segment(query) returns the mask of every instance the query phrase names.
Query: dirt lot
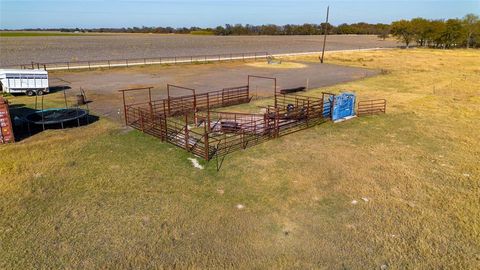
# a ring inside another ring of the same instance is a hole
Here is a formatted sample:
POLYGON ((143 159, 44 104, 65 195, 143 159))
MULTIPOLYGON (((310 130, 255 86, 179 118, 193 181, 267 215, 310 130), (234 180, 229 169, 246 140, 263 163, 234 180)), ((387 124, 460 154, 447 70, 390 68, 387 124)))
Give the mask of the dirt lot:
MULTIPOLYGON (((197 93, 219 90, 223 88, 246 85, 248 75, 256 75, 274 77, 278 79, 278 89, 302 86, 307 86, 312 89, 363 78, 377 74, 376 71, 366 69, 315 63, 303 63, 303 65, 293 65, 289 63, 267 67, 262 66, 258 67, 251 66, 262 62, 234 62, 230 63, 220 63, 196 65, 164 66, 153 66, 77 72, 52 72, 50 76, 50 82, 52 86, 69 86, 72 90, 68 91, 71 95, 79 91, 80 87, 86 90, 87 97, 93 101, 89 106, 97 113, 115 118, 119 117, 118 113, 122 108, 121 95, 116 91, 120 89, 139 87, 154 87, 153 95, 154 99, 166 97, 166 84, 173 84, 197 89, 197 93), (282 68, 282 65, 291 66, 296 68, 282 68)), ((251 85, 252 94, 260 97, 273 95, 273 83, 269 81, 252 80, 251 85)), ((129 96, 129 102, 143 101, 146 96, 138 95, 135 100, 129 96)), ((171 95, 176 96, 189 94, 189 92, 175 90, 171 95)))
MULTIPOLYGON (((164 56, 178 56, 208 54, 255 52, 265 51, 272 53, 308 52, 321 50, 323 36, 230 36, 226 37, 216 36, 172 35, 139 34, 120 34, 116 35, 70 36, 28 37, 0 37, 0 66, 26 64, 32 62, 49 62, 137 58, 164 56)), ((367 36, 346 35, 342 36, 329 36, 326 50, 340 50, 381 47, 394 47, 398 45, 395 41, 383 41, 374 36, 367 36)))

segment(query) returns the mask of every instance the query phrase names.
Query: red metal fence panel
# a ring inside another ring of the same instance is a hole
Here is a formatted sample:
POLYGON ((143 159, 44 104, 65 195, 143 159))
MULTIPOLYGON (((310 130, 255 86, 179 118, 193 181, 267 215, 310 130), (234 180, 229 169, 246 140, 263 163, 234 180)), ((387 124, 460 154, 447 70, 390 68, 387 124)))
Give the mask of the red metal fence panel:
POLYGON ((9 143, 13 143, 15 140, 13 130, 10 113, 9 110, 9 105, 7 101, 1 97, 0 98, 0 144, 9 143))
POLYGON ((358 102, 357 113, 358 116, 372 115, 375 114, 386 113, 386 103, 387 103, 385 99, 378 99, 374 100, 370 100, 360 101, 358 102))
MULTIPOLYGON (((122 90, 124 96, 125 124, 130 126, 182 148, 207 160, 217 157, 223 157, 231 152, 247 148, 265 141, 274 138, 295 132, 329 120, 331 116, 332 105, 335 101, 335 95, 330 93, 322 93, 322 97, 316 97, 293 94, 283 94, 275 92, 274 106, 266 106, 266 112, 261 114, 215 111, 214 109, 232 105, 250 102, 249 86, 239 86, 201 94, 196 94, 194 89, 183 88, 193 91, 193 94, 152 101, 149 87, 144 89, 149 91, 149 102, 133 104, 125 104, 125 91, 138 91, 138 89, 122 90)), ((359 116, 386 112, 386 99, 359 101, 357 112, 359 116)))

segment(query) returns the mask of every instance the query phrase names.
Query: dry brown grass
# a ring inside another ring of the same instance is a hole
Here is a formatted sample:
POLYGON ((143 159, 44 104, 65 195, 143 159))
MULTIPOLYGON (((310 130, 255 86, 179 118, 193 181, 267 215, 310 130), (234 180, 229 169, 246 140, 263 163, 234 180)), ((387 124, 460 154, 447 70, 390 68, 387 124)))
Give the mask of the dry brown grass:
POLYGON ((252 63, 247 63, 246 65, 248 66, 260 68, 277 69, 294 69, 305 68, 306 66, 305 64, 293 62, 283 62, 274 64, 270 64, 266 62, 254 62, 252 63))
POLYGON ((104 119, 92 125, 78 129, 45 132, 17 144, 0 147, 0 195, 0 268, 165 268, 376 269, 387 264, 389 269, 475 269, 480 261, 480 165, 480 135, 477 130, 480 117, 480 102, 478 84, 480 80, 480 53, 476 51, 393 50, 373 52, 339 53, 328 55, 328 62, 386 70, 383 75, 332 87, 326 90, 346 89, 357 92, 361 98, 385 97, 389 100, 388 114, 357 119, 339 124, 326 123, 228 156, 219 174, 211 162, 204 171, 194 170, 185 152, 137 132, 125 132, 120 126, 104 119), (236 209, 237 204, 245 204, 245 210, 236 209))

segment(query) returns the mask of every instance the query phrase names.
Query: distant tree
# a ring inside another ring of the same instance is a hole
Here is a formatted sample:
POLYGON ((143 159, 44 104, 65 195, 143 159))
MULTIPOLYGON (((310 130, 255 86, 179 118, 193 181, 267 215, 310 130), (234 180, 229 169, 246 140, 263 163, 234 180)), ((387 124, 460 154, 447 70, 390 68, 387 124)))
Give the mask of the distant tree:
POLYGON ((265 35, 276 35, 281 32, 279 31, 278 26, 271 24, 267 25, 262 25, 260 28, 260 34, 265 35))
POLYGON ((286 35, 294 35, 295 33, 295 25, 285 25, 283 28, 283 34, 286 35))
POLYGON ((409 48, 410 43, 414 40, 415 35, 412 26, 411 22, 410 22, 406 20, 399 20, 401 21, 396 21, 392 23, 392 34, 397 37, 400 41, 404 42, 407 48, 409 48))
POLYGON ((214 30, 214 34, 217 35, 225 35, 225 28, 222 26, 217 26, 214 30))
POLYGON ((442 36, 443 41, 444 45, 444 48, 448 48, 455 47, 462 43, 463 38, 464 34, 464 30, 462 27, 462 22, 458 19, 450 19, 445 22, 445 29, 442 36))
POLYGON ((310 35, 319 34, 315 26, 311 24, 303 24, 302 26, 298 27, 298 30, 296 34, 305 35, 310 35))
POLYGON ((480 21, 478 21, 475 25, 475 31, 477 34, 473 36, 473 44, 477 46, 477 48, 480 44, 480 21))
POLYGON ((466 36, 466 47, 470 49, 470 44, 472 43, 472 39, 474 35, 479 33, 480 30, 478 26, 480 21, 478 16, 474 14, 470 13, 465 16, 464 17, 462 21, 463 26, 465 30, 466 36))
POLYGON ((377 36, 383 40, 385 40, 389 35, 391 31, 391 29, 390 25, 386 24, 378 24, 377 23, 376 28, 378 31, 378 32, 377 36))
POLYGON ((443 33, 445 32, 446 26, 444 21, 442 20, 434 20, 429 22, 429 29, 427 37, 427 45, 435 47, 435 48, 444 47, 443 33))
POLYGON ((349 25, 345 23, 341 24, 337 27, 337 34, 352 34, 353 32, 352 27, 349 25))
POLYGON ((427 20, 423 18, 415 18, 410 21, 411 25, 414 35, 416 41, 419 46, 426 46, 428 37, 430 33, 432 30, 430 27, 430 22, 427 20))
POLYGON ((325 33, 330 34, 334 33, 334 26, 329 23, 322 23, 318 26, 316 25, 312 25, 313 29, 312 30, 312 34, 316 35, 320 34, 324 34, 325 33))

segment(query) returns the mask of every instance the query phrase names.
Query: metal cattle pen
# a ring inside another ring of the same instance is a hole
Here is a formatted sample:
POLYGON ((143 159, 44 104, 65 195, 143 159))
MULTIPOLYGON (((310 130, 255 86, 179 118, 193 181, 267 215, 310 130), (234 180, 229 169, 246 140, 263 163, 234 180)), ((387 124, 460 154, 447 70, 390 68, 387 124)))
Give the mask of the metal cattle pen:
MULTIPOLYGON (((275 78, 249 75, 247 86, 231 87, 205 93, 198 94, 195 89, 167 84, 167 98, 152 101, 151 87, 119 90, 123 96, 125 124, 146 133, 184 149, 208 161, 215 157, 222 162, 227 154, 256 145, 265 141, 295 132, 322 123, 331 119, 335 101, 335 95, 331 93, 324 93, 319 97, 294 94, 284 94, 277 91, 277 82, 275 78), (246 113, 222 111, 218 108, 251 102, 250 91, 252 78, 273 81, 274 105, 265 106, 263 113, 246 113), (126 94, 139 91, 148 91, 148 101, 130 104, 126 104, 126 94), (173 97, 170 95, 173 88, 189 91, 192 94, 173 97)), ((367 108, 362 104, 359 108, 363 112, 378 113, 367 108)), ((372 106, 376 110, 376 101, 367 101, 372 106)))

